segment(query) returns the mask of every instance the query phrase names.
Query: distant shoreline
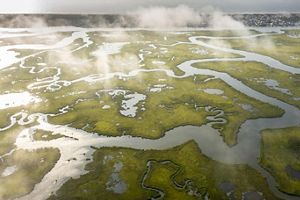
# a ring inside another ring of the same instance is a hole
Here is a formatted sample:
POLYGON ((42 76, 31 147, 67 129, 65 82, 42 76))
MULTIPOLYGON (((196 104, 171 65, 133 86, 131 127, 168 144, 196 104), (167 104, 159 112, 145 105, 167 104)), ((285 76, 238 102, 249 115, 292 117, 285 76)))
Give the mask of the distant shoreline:
MULTIPOLYGON (((0 27, 7 28, 27 28, 25 23, 17 23, 17 21, 36 21, 40 20, 47 26, 55 27, 56 26, 73 26, 86 28, 97 27, 100 23, 104 27, 111 28, 115 27, 124 28, 137 28, 137 19, 130 15, 104 14, 56 14, 52 13, 50 14, 0 14, 0 27)), ((300 13, 231 13, 225 14, 231 17, 237 21, 242 22, 245 26, 250 27, 289 27, 300 26, 300 13)), ((209 26, 205 20, 199 24, 187 26, 189 28, 205 28, 209 26)), ((209 19, 210 15, 206 14, 202 14, 203 18, 209 19)))

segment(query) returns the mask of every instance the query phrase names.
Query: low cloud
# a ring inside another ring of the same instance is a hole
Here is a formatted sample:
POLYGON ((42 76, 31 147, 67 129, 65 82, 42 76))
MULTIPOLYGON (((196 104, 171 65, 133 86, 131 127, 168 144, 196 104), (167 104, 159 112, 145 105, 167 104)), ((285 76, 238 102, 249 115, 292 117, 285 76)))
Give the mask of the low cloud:
POLYGON ((166 28, 181 27, 194 26, 199 24, 202 22, 202 18, 198 12, 196 10, 185 5, 178 5, 180 6, 170 8, 164 7, 157 7, 141 8, 136 11, 129 13, 129 15, 133 17, 136 21, 138 27, 149 28, 166 28))
POLYGON ((193 27, 208 27, 216 29, 245 29, 243 23, 233 19, 232 17, 223 13, 222 12, 211 7, 204 7, 199 10, 185 5, 179 5, 175 7, 163 7, 159 6, 143 7, 127 13, 123 15, 24 15, 4 16, 0 16, 2 27, 13 27, 36 28, 51 26, 76 26, 81 27, 118 28, 133 27, 163 29, 193 27))
POLYGON ((4 15, 1 15, 0 18, 1 26, 4 27, 21 27, 32 28, 36 28, 47 27, 47 24, 45 20, 41 17, 32 15, 33 16, 25 15, 12 15, 8 16, 4 15))
POLYGON ((220 11, 214 11, 210 17, 210 19, 208 23, 210 28, 217 29, 237 29, 241 30, 246 29, 245 25, 241 22, 238 21, 234 19, 230 16, 226 15, 220 11))
POLYGON ((126 43, 106 43, 102 45, 97 49, 97 50, 91 53, 94 57, 95 59, 94 64, 96 67, 98 72, 103 74, 107 74, 113 72, 123 72, 130 71, 139 67, 139 61, 138 57, 134 54, 125 52, 126 53, 122 53, 121 50, 126 43))

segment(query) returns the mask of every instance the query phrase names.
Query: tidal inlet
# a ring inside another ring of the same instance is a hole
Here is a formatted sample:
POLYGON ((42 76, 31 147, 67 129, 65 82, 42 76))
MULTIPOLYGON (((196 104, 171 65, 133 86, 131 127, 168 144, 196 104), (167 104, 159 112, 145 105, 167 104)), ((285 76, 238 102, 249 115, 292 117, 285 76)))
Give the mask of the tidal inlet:
POLYGON ((300 14, 293 12, 249 12, 232 13, 212 7, 203 8, 187 5, 140 5, 135 8, 112 14, 94 13, 61 12, 5 13, 0 16, 0 200, 217 200, 225 199, 232 200, 300 200, 300 14))

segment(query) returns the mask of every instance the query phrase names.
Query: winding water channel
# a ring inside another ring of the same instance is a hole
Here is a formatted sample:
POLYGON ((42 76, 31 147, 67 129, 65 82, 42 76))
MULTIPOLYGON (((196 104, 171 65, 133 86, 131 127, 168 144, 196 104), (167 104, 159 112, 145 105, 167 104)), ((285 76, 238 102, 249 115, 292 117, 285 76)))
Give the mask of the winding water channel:
MULTIPOLYGON (((18 149, 58 148, 61 154, 60 158, 52 170, 44 176, 41 182, 36 185, 31 193, 18 199, 32 199, 34 200, 47 199, 51 193, 56 192, 65 182, 71 178, 78 178, 79 176, 88 172, 84 169, 87 163, 92 162, 92 156, 95 151, 91 146, 99 148, 104 147, 128 147, 134 149, 139 149, 148 150, 152 149, 159 150, 165 150, 182 144, 190 140, 194 140, 197 143, 203 154, 214 160, 224 163, 235 164, 247 164, 251 166, 261 173, 267 180, 271 190, 275 195, 281 198, 295 200, 300 198, 280 192, 277 188, 277 184, 274 178, 258 164, 258 159, 260 154, 261 130, 269 128, 281 128, 300 125, 300 109, 279 100, 256 91, 226 73, 207 69, 201 69, 193 67, 192 65, 207 62, 238 61, 255 61, 265 64, 270 67, 296 74, 300 74, 300 69, 283 64, 275 59, 255 53, 219 47, 206 43, 200 39, 208 39, 204 36, 195 36, 189 38, 191 44, 199 45, 205 47, 242 56, 242 58, 223 58, 192 60, 179 64, 177 67, 185 73, 181 76, 176 76, 173 71, 169 70, 155 69, 150 70, 144 69, 134 70, 127 74, 121 72, 108 74, 104 77, 93 75, 75 80, 64 82, 66 86, 76 82, 83 81, 92 82, 112 78, 116 76, 121 77, 135 76, 141 72, 165 71, 168 76, 175 78, 182 78, 197 75, 208 75, 222 80, 236 90, 250 97, 269 104, 279 107, 285 111, 283 116, 276 118, 263 118, 247 120, 240 128, 238 134, 238 141, 236 145, 232 147, 227 146, 217 130, 212 128, 211 124, 207 124, 199 127, 193 126, 184 126, 176 128, 165 133, 164 137, 157 139, 148 139, 137 137, 128 136, 110 137, 93 134, 67 126, 55 125, 48 123, 47 118, 49 114, 38 113, 29 115, 23 112, 17 114, 11 117, 11 125, 0 129, 0 131, 7 130, 16 123, 22 125, 31 123, 36 120, 39 124, 23 130, 18 136, 15 143, 18 149), (40 129, 67 136, 62 138, 49 141, 34 141, 32 136, 35 129, 40 129), (75 157, 77 160, 67 161, 75 157), (21 115, 21 119, 17 118, 21 115)), ((46 50, 63 47, 70 44, 75 40, 79 38, 87 38, 86 33, 81 30, 72 34, 73 35, 54 45, 22 45, 15 46, 12 48, 20 48, 46 50)), ((0 65, 0 69, 7 67, 13 63, 19 62, 25 59, 14 60, 14 55, 11 53, 8 61, 1 60, 0 65)), ((59 79, 47 80, 42 84, 38 82, 38 86, 48 86, 59 79)), ((0 54, 5 55, 12 47, 0 48, 0 54)), ((259 34, 251 37, 258 37, 264 34, 259 34)), ((210 37, 210 39, 224 39, 224 37, 220 38, 214 38, 210 37)))

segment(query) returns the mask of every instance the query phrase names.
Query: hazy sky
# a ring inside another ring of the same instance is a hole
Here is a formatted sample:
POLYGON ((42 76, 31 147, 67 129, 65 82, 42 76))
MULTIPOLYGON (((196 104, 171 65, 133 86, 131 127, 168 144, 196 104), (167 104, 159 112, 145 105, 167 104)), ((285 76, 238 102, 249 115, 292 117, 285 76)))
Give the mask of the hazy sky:
POLYGON ((185 4, 194 8, 199 9, 208 6, 212 6, 220 9, 226 12, 278 12, 282 11, 291 12, 300 12, 300 0, 229 0, 0 0, 1 4, 0 9, 0 13, 42 13, 46 12, 55 13, 122 13, 142 7, 157 6, 175 6, 179 4, 185 4))

